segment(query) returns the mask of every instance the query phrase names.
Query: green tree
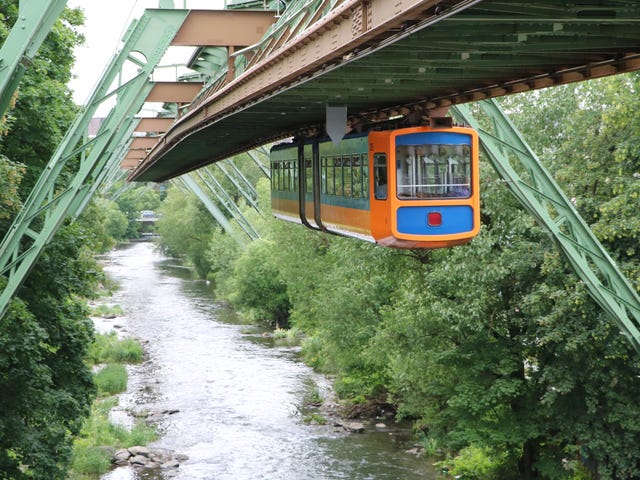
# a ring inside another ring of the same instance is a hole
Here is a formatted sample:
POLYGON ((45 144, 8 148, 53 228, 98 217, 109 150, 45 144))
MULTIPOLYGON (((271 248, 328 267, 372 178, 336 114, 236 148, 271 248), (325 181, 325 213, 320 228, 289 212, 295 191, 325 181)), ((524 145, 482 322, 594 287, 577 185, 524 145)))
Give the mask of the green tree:
MULTIPOLYGON (((161 203, 160 194, 157 188, 152 188, 148 185, 141 185, 126 191, 117 197, 115 201, 121 211, 126 217, 128 224, 124 238, 138 238, 140 235, 140 222, 138 222, 141 210, 159 211, 161 203)), ((114 216, 113 221, 120 222, 114 216)))
POLYGON ((92 251, 103 253, 106 252, 115 246, 117 242, 123 241, 127 239, 128 225, 127 217, 120 210, 115 202, 99 197, 95 197, 90 203, 88 207, 83 214, 81 220, 90 230, 92 234, 89 240, 92 251))
POLYGON ((160 236, 160 247, 169 254, 186 258, 194 267, 199 275, 203 278, 209 273, 210 267, 207 258, 207 249, 214 230, 214 222, 211 216, 198 199, 192 196, 184 194, 176 189, 170 189, 160 211, 162 216, 158 222, 157 228, 160 236))
MULTIPOLYGON (((92 329, 83 297, 90 295, 98 277, 95 263, 85 244, 95 233, 80 223, 63 227, 46 249, 0 322, 0 460, 0 478, 20 480, 29 478, 64 479, 71 452, 71 442, 89 408, 94 391, 89 370, 82 360, 92 336, 92 329)), ((5 126, 8 131, 0 143, 2 178, 2 192, 0 196, 0 235, 6 231, 21 202, 28 194, 77 111, 66 84, 71 77, 73 47, 83 40, 76 29, 84 20, 80 11, 66 9, 29 67, 18 92, 15 108, 9 112, 5 126)), ((14 24, 18 1, 0 1, 0 10, 8 24, 14 24)))
POLYGON ((248 245, 241 256, 236 259, 233 266, 233 276, 231 282, 230 300, 242 310, 247 311, 250 319, 274 326, 286 327, 288 323, 290 305, 287 290, 287 286, 281 277, 277 264, 273 260, 273 243, 263 240, 257 240, 248 245))
MULTIPOLYGON (((23 193, 28 193, 37 180, 41 171, 49 160, 58 143, 75 117, 77 109, 67 85, 72 76, 71 67, 74 61, 73 48, 85 40, 77 29, 84 21, 84 17, 80 9, 65 9, 60 18, 55 24, 33 60, 30 64, 17 92, 15 107, 8 113, 10 130, 10 135, 0 142, 0 154, 29 166, 25 173, 23 183, 23 193)), ((0 12, 11 26, 17 18, 18 0, 0 0, 0 12)))
POLYGON ((226 233, 220 228, 216 228, 211 237, 206 255, 206 259, 209 266, 209 271, 206 277, 213 282, 216 294, 223 298, 228 296, 227 290, 234 288, 226 284, 233 278, 233 263, 239 254, 241 249, 236 239, 226 233))

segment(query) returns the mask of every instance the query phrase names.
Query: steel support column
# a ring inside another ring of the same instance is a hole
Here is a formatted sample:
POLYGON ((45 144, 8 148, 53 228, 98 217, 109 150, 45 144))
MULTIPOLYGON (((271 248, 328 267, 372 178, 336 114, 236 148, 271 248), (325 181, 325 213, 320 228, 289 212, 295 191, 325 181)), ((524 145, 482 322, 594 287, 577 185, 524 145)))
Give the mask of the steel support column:
POLYGON ((146 12, 140 20, 133 22, 125 35, 123 48, 107 68, 84 110, 79 114, 55 152, 23 207, 0 245, 0 273, 8 278, 0 294, 0 317, 4 314, 12 297, 21 285, 39 256, 65 219, 80 212, 89 197, 95 190, 94 185, 102 178, 114 151, 122 140, 131 133, 131 123, 135 114, 139 111, 153 86, 148 79, 164 54, 182 23, 187 12, 183 10, 152 10, 146 12), (109 113, 95 138, 86 141, 85 133, 91 119, 100 105, 115 97, 116 104, 109 113), (60 175, 68 160, 75 159, 79 154, 81 159, 75 172, 60 175), (123 84, 112 90, 112 86, 121 78, 130 76, 126 68, 134 67, 137 73, 123 84))
POLYGON ((257 192, 253 186, 236 166, 231 159, 227 159, 215 164, 222 172, 233 184, 236 188, 258 213, 261 213, 257 203, 257 192), (229 165, 231 172, 227 169, 225 165, 229 165))
POLYGON ((201 188, 197 181, 193 178, 192 173, 177 177, 189 191, 202 201, 205 206, 225 232, 232 236, 240 245, 244 244, 240 237, 232 227, 230 223, 222 212, 201 188))
POLYGON ((640 351, 640 298, 574 207, 518 131, 494 100, 485 100, 477 103, 493 123, 495 131, 489 132, 480 126, 467 105, 459 105, 451 108, 455 116, 479 131, 482 150, 520 203, 546 228, 594 299, 610 316, 635 348, 640 351), (526 171, 528 178, 522 178, 512 166, 512 162, 518 162, 526 171))
POLYGON ((67 0, 20 0, 17 20, 0 50, 0 116, 4 114, 18 85, 24 74, 25 70, 66 5, 67 0))
POLYGON ((220 203, 222 203, 238 224, 249 237, 252 241, 261 238, 259 234, 253 227, 247 218, 240 210, 234 201, 227 193, 223 187, 207 168, 205 168, 206 178, 197 170, 191 173, 197 174, 200 179, 207 187, 220 203))
POLYGON ((265 166, 257 156, 256 152, 261 151, 266 155, 267 159, 269 158, 269 154, 264 147, 262 147, 257 149, 248 151, 247 153, 249 156, 260 169, 265 176, 269 179, 271 178, 271 173, 270 168, 265 166))
MULTIPOLYGON (((87 189, 86 194, 79 197, 76 207, 73 207, 71 211, 72 219, 75 220, 81 215, 95 193, 105 182, 110 173, 120 169, 120 160, 123 154, 130 142, 130 137, 135 127, 136 122, 132 116, 128 116, 123 123, 120 129, 120 133, 112 139, 109 145, 105 147, 100 155, 101 159, 104 163, 102 168, 97 169, 91 180, 86 187, 87 189)), ((148 87, 142 91, 148 90, 148 87)))

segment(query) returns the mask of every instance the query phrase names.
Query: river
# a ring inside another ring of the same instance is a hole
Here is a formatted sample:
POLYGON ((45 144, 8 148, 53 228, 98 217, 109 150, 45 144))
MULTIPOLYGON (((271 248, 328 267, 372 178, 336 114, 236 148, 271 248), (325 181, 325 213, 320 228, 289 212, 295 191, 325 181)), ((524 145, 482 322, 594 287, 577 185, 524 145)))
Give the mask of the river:
POLYGON ((240 324, 231 310, 214 299, 207 283, 193 278, 190 271, 177 262, 158 253, 151 243, 135 243, 115 250, 104 258, 104 270, 121 286, 110 301, 121 306, 126 315, 114 320, 120 330, 140 339, 144 343, 148 359, 144 364, 130 367, 128 391, 120 396, 120 409, 114 413, 114 419, 127 423, 126 411, 159 412, 160 438, 150 446, 169 449, 187 457, 178 469, 167 471, 136 471, 128 467, 118 468, 103 476, 101 480, 162 480, 170 478, 185 480, 229 480, 422 479, 436 479, 431 462, 406 451, 413 445, 405 429, 397 428, 388 418, 384 428, 377 419, 368 424, 364 434, 350 433, 331 425, 311 425, 303 421, 305 414, 304 397, 313 391, 328 392, 330 383, 300 361, 297 348, 277 346, 257 328, 240 324))

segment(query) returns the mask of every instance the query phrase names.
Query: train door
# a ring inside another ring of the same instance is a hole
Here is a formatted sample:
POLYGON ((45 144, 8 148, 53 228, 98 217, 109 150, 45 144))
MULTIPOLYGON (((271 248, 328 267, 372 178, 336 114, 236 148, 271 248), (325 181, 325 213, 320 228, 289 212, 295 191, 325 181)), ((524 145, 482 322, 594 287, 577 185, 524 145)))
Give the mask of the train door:
POLYGON ((370 132, 369 137, 369 171, 370 211, 370 228, 372 236, 380 243, 384 243, 384 239, 390 236, 390 194, 394 191, 395 187, 394 179, 390 167, 390 137, 389 132, 384 131, 382 132, 370 132))

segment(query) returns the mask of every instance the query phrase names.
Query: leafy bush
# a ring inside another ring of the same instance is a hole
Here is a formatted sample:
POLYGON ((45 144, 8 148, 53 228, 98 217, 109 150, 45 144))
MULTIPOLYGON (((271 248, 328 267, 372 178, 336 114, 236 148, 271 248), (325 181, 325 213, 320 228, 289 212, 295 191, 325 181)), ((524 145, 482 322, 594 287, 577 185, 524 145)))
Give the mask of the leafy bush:
POLYGON ((463 480, 494 480, 499 478, 505 480, 509 478, 517 478, 517 476, 508 477, 507 455, 493 455, 487 450, 475 445, 472 445, 463 449, 455 458, 438 463, 437 465, 442 468, 444 473, 456 479, 463 480))
POLYGON ((201 278, 205 278, 209 272, 210 268, 207 257, 207 248, 214 231, 214 224, 211 220, 211 215, 197 198, 184 194, 176 189, 171 189, 160 210, 161 217, 156 226, 160 237, 160 247, 165 253, 185 258, 195 269, 201 278))
POLYGON ((303 335, 301 331, 297 327, 293 327, 288 329, 280 328, 276 328, 273 333, 275 341, 277 345, 299 345, 303 335))
POLYGON ((281 277, 277 266, 269 253, 273 247, 270 241, 258 240, 249 245, 242 256, 237 259, 234 265, 233 290, 230 296, 231 302, 241 310, 247 313, 252 320, 259 321, 274 326, 284 327, 288 325, 289 310, 290 306, 287 290, 287 285, 281 277))

